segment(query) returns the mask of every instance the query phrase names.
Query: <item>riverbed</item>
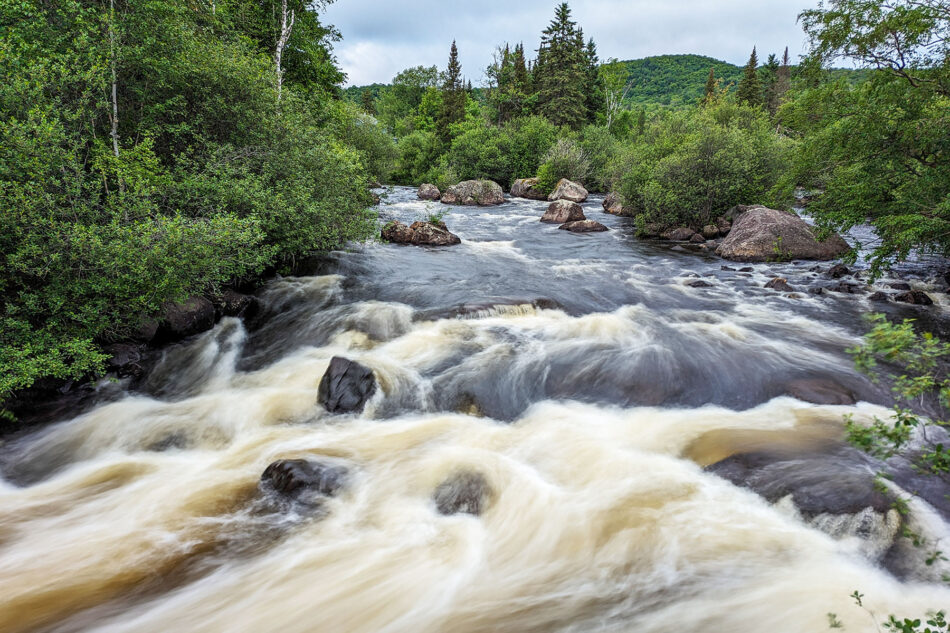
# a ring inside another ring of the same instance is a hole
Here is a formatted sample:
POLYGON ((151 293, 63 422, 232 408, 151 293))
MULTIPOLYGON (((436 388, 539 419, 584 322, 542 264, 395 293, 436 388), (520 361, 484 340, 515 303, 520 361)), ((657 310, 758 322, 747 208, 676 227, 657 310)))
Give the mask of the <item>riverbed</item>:
MULTIPOLYGON (((832 491, 841 472, 873 475, 876 466, 844 443, 844 416, 863 422, 887 415, 888 391, 855 371, 847 352, 867 328, 861 315, 880 308, 942 328, 950 302, 925 274, 901 279, 929 292, 937 304, 927 307, 873 304, 866 294, 812 293, 808 289, 832 284, 824 262, 741 264, 636 238, 632 220, 603 213, 598 196, 584 203, 585 214, 609 227, 606 233, 575 234, 539 222, 545 203, 515 198, 498 207, 453 207, 417 200, 411 188, 384 191, 380 219, 410 222, 437 212, 462 241, 456 247, 432 248, 370 243, 314 261, 307 275, 274 279, 258 292, 262 312, 246 322, 226 317, 211 331, 168 348, 144 381, 90 410, 10 440, 0 448, 0 631, 205 632, 545 632, 822 631, 833 615, 851 631, 876 631, 888 614, 915 616, 950 605, 945 563, 922 565, 899 538, 894 514, 805 512, 791 493, 770 498, 716 473, 715 463, 750 452, 778 455, 832 491), (312 458, 343 466, 349 474, 345 489, 314 513, 263 505, 259 477, 269 463, 281 458, 312 458), (360 415, 330 415, 317 403, 320 379, 336 355, 371 367, 380 387, 360 415), (440 483, 457 472, 479 472, 491 493, 481 514, 440 515, 431 496, 440 483), (792 397, 802 380, 852 395, 855 404, 817 404, 792 397), (764 286, 772 277, 785 277, 795 292, 777 292, 764 286)), ((950 536, 945 508, 915 499, 914 520, 934 541, 950 536)))

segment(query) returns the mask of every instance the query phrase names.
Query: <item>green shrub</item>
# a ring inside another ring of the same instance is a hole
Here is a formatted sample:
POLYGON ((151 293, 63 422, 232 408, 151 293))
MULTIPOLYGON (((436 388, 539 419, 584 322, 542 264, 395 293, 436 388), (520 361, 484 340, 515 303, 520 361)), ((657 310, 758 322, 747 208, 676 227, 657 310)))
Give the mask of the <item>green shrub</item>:
POLYGON ((539 185, 542 191, 550 192, 561 178, 565 178, 577 182, 584 183, 590 171, 590 160, 583 148, 573 140, 561 138, 546 153, 536 175, 539 179, 539 185))

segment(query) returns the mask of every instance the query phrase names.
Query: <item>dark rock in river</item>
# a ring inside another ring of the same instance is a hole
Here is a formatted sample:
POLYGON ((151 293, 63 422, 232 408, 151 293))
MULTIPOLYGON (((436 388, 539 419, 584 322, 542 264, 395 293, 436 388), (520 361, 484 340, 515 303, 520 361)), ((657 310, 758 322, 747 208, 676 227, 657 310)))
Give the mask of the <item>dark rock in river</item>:
POLYGON ((441 203, 468 206, 490 206, 504 203, 504 193, 499 184, 489 180, 467 180, 450 187, 442 194, 441 203))
POLYGON ((897 290, 906 291, 910 291, 911 287, 909 283, 903 282, 897 282, 888 284, 890 288, 897 290))
POLYGON ((549 201, 561 200, 563 199, 578 203, 584 202, 588 196, 588 191, 581 184, 565 179, 561 179, 557 184, 552 192, 548 196, 549 201))
POLYGON ((569 222, 583 221, 587 219, 583 212, 582 207, 577 203, 566 200, 557 200, 549 205, 540 222, 555 223, 561 224, 569 222))
POLYGON ((697 233, 690 228, 682 227, 663 233, 661 237, 671 241, 688 241, 697 233))
POLYGON ((765 287, 771 289, 782 292, 793 292, 796 290, 787 283, 787 279, 781 278, 774 278, 765 284, 765 287))
POLYGON ((841 264, 835 264, 829 269, 828 273, 832 278, 837 279, 851 274, 851 271, 845 266, 841 264))
POLYGON ((428 183, 424 183, 418 188, 417 195, 418 198, 423 200, 438 201, 441 197, 441 192, 435 185, 428 183))
POLYGON ((903 292, 894 297, 895 301, 917 305, 929 306, 934 304, 933 300, 925 292, 914 290, 911 291, 903 292))
POLYGON ((215 322, 215 309, 211 301, 203 297, 193 297, 182 303, 170 305, 166 307, 164 318, 160 323, 155 339, 159 342, 169 342, 182 339, 195 334, 211 329, 215 322))
POLYGON ((812 228, 803 220, 793 213, 771 209, 762 206, 738 207, 740 212, 734 222, 731 230, 717 250, 718 254, 726 258, 741 261, 766 261, 778 259, 809 259, 828 260, 841 256, 849 250, 847 243, 836 234, 819 243, 812 228))
POLYGON ((538 189, 538 184, 539 180, 536 178, 529 178, 525 179, 518 179, 513 182, 510 190, 511 196, 536 200, 547 200, 549 196, 538 189))
POLYGON ((703 237, 708 240, 711 240, 719 237, 719 228, 714 225, 707 225, 702 227, 702 231, 701 232, 703 237))
POLYGON ((803 401, 823 405, 852 405, 856 403, 855 395, 848 389, 829 379, 803 379, 790 382, 786 388, 786 394, 803 401))
POLYGON ((695 280, 691 280, 684 283, 684 285, 691 287, 698 288, 707 287, 711 287, 714 285, 702 280, 697 279, 695 280))
POLYGON ((591 220, 584 220, 580 221, 568 222, 560 226, 559 229, 577 233, 598 232, 606 231, 609 229, 602 224, 591 220))
POLYGON ((705 243, 706 239, 702 235, 698 233, 694 233, 689 240, 692 243, 697 244, 701 244, 705 243))
POLYGON ((381 232, 381 238, 392 243, 434 246, 447 246, 460 244, 461 240, 458 236, 448 231, 446 225, 442 222, 414 222, 411 226, 407 226, 398 221, 394 221, 387 224, 381 232))
POLYGON ((838 293, 847 294, 863 294, 866 290, 855 284, 842 282, 834 286, 828 287, 827 290, 838 293))
POLYGON ((319 385, 318 398, 320 404, 330 413, 343 413, 362 412, 366 403, 375 392, 377 387, 375 378, 371 369, 353 361, 340 357, 333 357, 319 385))
POLYGON ((218 299, 218 307, 222 316, 237 317, 252 317, 258 312, 260 305, 256 297, 238 292, 232 289, 229 289, 224 291, 218 299))
POLYGON ((451 476, 440 484, 436 489, 433 496, 438 512, 444 515, 451 515, 461 513, 465 513, 478 516, 485 510, 492 496, 492 492, 485 477, 480 473, 468 471, 461 471, 451 476))
POLYGON ((869 298, 870 301, 879 302, 885 302, 889 301, 889 296, 886 292, 878 291, 870 295, 869 298))
POLYGON ((279 495, 284 498, 310 505, 320 502, 321 497, 333 496, 346 485, 348 473, 347 467, 306 459, 285 459, 273 462, 264 471, 261 477, 261 487, 267 492, 279 495))
POLYGON ((144 373, 144 369, 142 365, 142 349, 140 345, 129 343, 114 343, 103 348, 105 353, 110 355, 107 365, 110 370, 115 372, 120 377, 141 377, 144 373))

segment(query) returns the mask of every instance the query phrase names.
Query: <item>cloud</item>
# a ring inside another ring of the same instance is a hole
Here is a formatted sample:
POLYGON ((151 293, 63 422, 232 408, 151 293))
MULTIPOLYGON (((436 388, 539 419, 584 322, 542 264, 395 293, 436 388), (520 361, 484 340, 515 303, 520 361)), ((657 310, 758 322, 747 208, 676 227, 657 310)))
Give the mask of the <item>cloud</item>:
MULTIPOLYGON (((451 41, 456 39, 465 76, 478 85, 497 45, 522 42, 530 52, 538 47, 541 31, 551 20, 556 2, 551 0, 523 0, 519 2, 490 0, 462 2, 427 0, 382 3, 377 0, 339 0, 328 8, 325 20, 341 30, 344 40, 336 45, 336 54, 352 86, 388 81, 403 68, 420 65, 445 67, 451 41)), ((763 60, 771 51, 779 55, 787 45, 793 58, 805 52, 805 36, 796 20, 799 11, 817 5, 817 0, 630 0, 579 0, 571 3, 573 16, 588 37, 595 38, 601 58, 631 59, 660 54, 694 53, 706 55, 743 65, 755 45, 763 60)))

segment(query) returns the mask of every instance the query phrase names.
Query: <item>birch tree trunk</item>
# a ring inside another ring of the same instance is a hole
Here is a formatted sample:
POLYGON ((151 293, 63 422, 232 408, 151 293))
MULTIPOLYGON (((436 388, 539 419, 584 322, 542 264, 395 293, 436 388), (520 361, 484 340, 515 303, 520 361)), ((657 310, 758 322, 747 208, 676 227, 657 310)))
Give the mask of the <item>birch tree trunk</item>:
POLYGON ((287 44, 291 34, 294 23, 295 15, 293 9, 288 13, 287 0, 282 0, 280 31, 276 45, 274 58, 276 70, 277 82, 277 94, 278 102, 280 102, 282 95, 282 82, 283 78, 282 59, 282 53, 287 44))
POLYGON ((119 158, 119 138, 118 129, 119 121, 117 97, 117 49, 115 29, 115 0, 110 0, 109 32, 110 46, 110 62, 112 83, 111 88, 112 112, 110 117, 111 129, 110 135, 112 139, 113 151, 116 158, 119 158))

